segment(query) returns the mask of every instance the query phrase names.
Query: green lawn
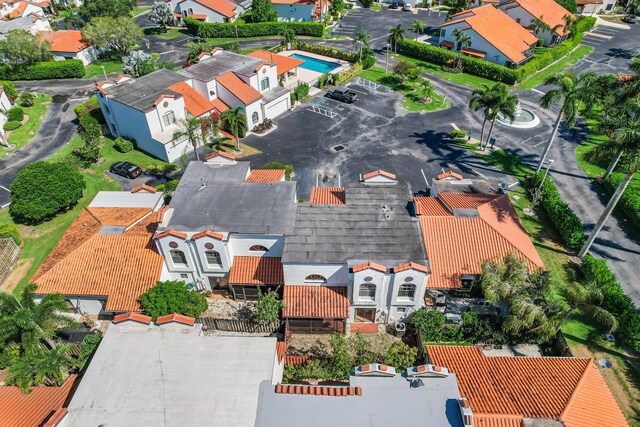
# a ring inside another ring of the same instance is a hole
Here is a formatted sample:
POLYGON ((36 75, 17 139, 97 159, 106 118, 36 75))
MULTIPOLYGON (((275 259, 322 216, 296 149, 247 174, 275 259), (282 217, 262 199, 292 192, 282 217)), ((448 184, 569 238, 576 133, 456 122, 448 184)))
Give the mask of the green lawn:
POLYGON ((120 73, 122 70, 122 62, 115 60, 107 60, 103 61, 97 61, 85 66, 85 78, 104 77, 104 71, 109 75, 110 74, 120 73), (102 66, 106 70, 103 71, 102 66))
POLYGON ((136 6, 131 13, 132 17, 135 17, 151 9, 151 7, 145 6, 136 6))
MULTIPOLYGON (((83 207, 87 206, 99 191, 108 190, 119 190, 120 187, 116 181, 104 174, 112 163, 119 160, 131 162, 143 168, 156 164, 165 164, 162 160, 154 158, 140 151, 134 151, 125 154, 117 152, 114 148, 114 141, 109 138, 104 138, 104 147, 102 151, 103 162, 81 171, 86 181, 86 187, 78 204, 68 211, 55 217, 51 220, 36 226, 19 226, 24 242, 24 246, 16 270, 22 276, 13 291, 16 296, 24 287, 72 222, 77 216, 83 207)), ((77 146, 82 143, 80 138, 77 134, 68 144, 50 158, 51 161, 56 161, 72 153, 77 146)), ((0 224, 12 221, 8 213, 8 209, 0 210, 0 224)))
POLYGON ((579 46, 578 48, 568 55, 546 68, 534 74, 519 84, 519 89, 531 89, 541 84, 550 77, 568 68, 589 54, 594 50, 592 46, 579 46))
POLYGON ((481 77, 465 73, 450 73, 442 70, 440 65, 435 64, 401 54, 393 55, 392 56, 399 60, 403 60, 418 65, 426 72, 445 79, 454 83, 460 84, 476 88, 480 88, 483 84, 490 85, 495 84, 495 81, 481 77))
POLYGON ((389 78, 389 74, 385 73, 383 68, 375 66, 363 71, 358 74, 359 76, 379 84, 387 85, 392 89, 405 95, 403 102, 403 106, 410 111, 438 111, 449 107, 449 102, 443 98, 441 94, 436 94, 431 102, 427 103, 423 103, 415 92, 413 83, 405 83, 398 85, 391 85, 385 81, 385 77, 389 78))
POLYGON ((182 36, 188 35, 187 28, 168 28, 166 33, 162 27, 153 27, 151 28, 144 28, 144 35, 153 35, 163 39, 169 39, 176 38, 182 36))
POLYGON ((51 95, 37 95, 33 107, 20 107, 29 118, 21 127, 10 132, 8 139, 9 145, 16 145, 12 150, 6 150, 0 147, 0 158, 4 157, 22 147, 31 141, 31 140, 38 130, 51 101, 51 95))

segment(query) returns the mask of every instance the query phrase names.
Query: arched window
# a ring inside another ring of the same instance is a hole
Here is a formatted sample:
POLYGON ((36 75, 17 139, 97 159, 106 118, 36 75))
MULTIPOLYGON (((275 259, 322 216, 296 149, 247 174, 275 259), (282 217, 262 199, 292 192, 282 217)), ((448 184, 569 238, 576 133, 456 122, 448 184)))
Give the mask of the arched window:
POLYGON ((364 283, 360 285, 359 290, 359 294, 358 292, 359 299, 364 300, 375 301, 376 285, 372 283, 364 283))
POLYGON ((173 111, 169 111, 162 116, 164 125, 167 126, 176 122, 175 115, 173 111))
POLYGON ((179 250, 171 250, 170 253, 171 258, 174 265, 186 265, 187 263, 186 257, 183 251, 179 250))
POLYGON ((254 112, 252 115, 252 120, 253 124, 254 124, 258 123, 259 119, 259 116, 257 112, 254 112))
POLYGON ((205 250, 205 255, 206 261, 208 266, 213 267, 221 268, 222 266, 221 258, 220 253, 214 250, 207 250, 206 252, 205 250))
POLYGON ((249 250, 252 251, 268 252, 269 250, 268 248, 262 245, 254 245, 250 247, 249 250))
POLYGON ((410 283, 405 283, 400 285, 398 292, 398 298, 404 299, 408 299, 413 300, 415 295, 416 286, 414 284, 410 283))
POLYGON ((306 283, 327 283, 327 279, 323 276, 318 274, 314 274, 307 276, 304 281, 306 283))

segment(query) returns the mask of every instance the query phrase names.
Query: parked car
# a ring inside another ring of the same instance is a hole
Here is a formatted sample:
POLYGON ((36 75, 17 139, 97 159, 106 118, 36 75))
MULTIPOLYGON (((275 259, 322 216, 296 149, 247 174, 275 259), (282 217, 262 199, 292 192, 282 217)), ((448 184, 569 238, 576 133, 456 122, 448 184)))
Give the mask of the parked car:
POLYGON ((635 15, 627 14, 622 19, 624 22, 633 24, 637 22, 637 18, 635 15))
POLYGON ((344 88, 339 88, 328 92, 326 95, 328 97, 335 100, 347 103, 353 103, 357 98, 357 94, 354 92, 344 88))
POLYGON ((411 3, 407 2, 406 2, 403 7, 403 11, 412 11, 412 7, 411 3))
POLYGON ((394 2, 390 4, 389 9, 399 9, 399 4, 396 2, 394 2))
POLYGON ((128 178, 132 179, 136 178, 142 174, 143 170, 139 167, 131 163, 127 162, 115 162, 110 166, 109 171, 112 173, 128 178))

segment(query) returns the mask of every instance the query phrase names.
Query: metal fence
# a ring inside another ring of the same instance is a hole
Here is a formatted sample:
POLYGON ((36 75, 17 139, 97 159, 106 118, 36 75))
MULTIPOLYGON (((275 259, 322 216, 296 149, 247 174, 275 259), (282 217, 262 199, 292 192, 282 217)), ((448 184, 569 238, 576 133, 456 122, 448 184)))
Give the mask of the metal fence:
POLYGON ((281 322, 276 322, 268 324, 261 324, 250 321, 230 319, 224 319, 208 317, 202 317, 197 320, 197 322, 203 325, 206 330, 213 330, 233 332, 256 333, 273 333, 278 331, 281 326, 281 322))
POLYGON ((20 251, 19 247, 12 238, 0 238, 0 283, 1 285, 10 273, 14 265, 18 258, 20 251))

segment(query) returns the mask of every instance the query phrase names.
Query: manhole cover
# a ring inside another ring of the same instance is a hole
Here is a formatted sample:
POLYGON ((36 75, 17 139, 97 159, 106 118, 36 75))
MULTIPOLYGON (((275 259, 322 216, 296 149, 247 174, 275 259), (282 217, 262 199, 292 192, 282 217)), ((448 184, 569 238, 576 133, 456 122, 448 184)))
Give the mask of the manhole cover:
POLYGON ((332 147, 332 150, 336 152, 339 152, 344 150, 347 148, 343 145, 339 145, 332 147))
POLYGON ((598 363, 604 368, 611 368, 613 367, 613 363, 609 360, 605 358, 602 358, 598 360, 598 363))

